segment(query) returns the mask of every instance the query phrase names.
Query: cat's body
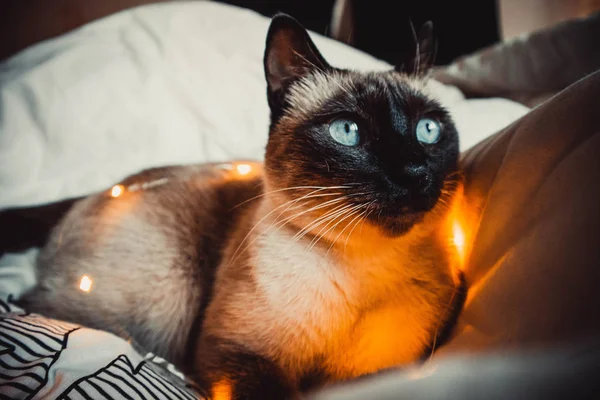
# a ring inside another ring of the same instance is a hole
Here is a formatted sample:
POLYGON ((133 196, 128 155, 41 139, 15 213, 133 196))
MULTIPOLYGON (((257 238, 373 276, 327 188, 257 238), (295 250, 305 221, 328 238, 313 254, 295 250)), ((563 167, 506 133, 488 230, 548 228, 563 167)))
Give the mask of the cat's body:
POLYGON ((221 252, 242 214, 254 204, 250 202, 237 207, 241 203, 259 194, 261 190, 260 179, 227 179, 231 172, 216 165, 157 168, 134 175, 122 182, 124 193, 116 198, 105 192, 78 201, 56 228, 37 258, 39 286, 23 300, 26 309, 61 319, 76 321, 90 327, 107 330, 134 340, 146 349, 167 358, 178 365, 190 363, 188 338, 196 320, 200 318, 211 292, 214 274, 222 259, 221 252), (92 280, 91 291, 85 292, 78 287, 84 274, 92 280), (153 188, 129 191, 129 187, 150 184, 153 188))
POLYGON ((418 79, 396 72, 361 74, 328 67, 302 28, 288 17, 277 17, 270 28, 265 58, 272 122, 264 167, 255 164, 247 176, 217 165, 161 168, 139 174, 122 182, 124 188, 134 188, 115 198, 104 192, 78 202, 57 227, 39 257, 39 285, 22 300, 29 310, 130 336, 145 349, 169 358, 211 392, 231 394, 235 398, 281 398, 320 384, 348 379, 417 360, 434 342, 454 311, 458 282, 454 271, 457 261, 447 212, 456 181, 458 142, 451 120, 440 106, 426 96, 418 79), (94 280, 89 293, 78 289, 83 274, 94 280))

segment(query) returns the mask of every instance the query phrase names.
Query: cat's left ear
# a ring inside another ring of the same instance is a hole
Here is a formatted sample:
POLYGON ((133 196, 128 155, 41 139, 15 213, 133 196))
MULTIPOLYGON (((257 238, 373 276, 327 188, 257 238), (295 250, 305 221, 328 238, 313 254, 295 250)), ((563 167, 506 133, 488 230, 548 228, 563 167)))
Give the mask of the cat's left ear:
POLYGON ((410 49, 395 67, 396 71, 415 76, 421 76, 428 72, 433 66, 437 49, 437 45, 433 33, 433 25, 431 21, 427 21, 423 26, 417 35, 411 23, 411 29, 413 36, 413 45, 410 49))
POLYGON ((318 70, 324 71, 331 68, 315 46, 308 33, 297 20, 285 14, 278 14, 272 20, 267 36, 264 60, 264 66, 268 89, 268 101, 272 110, 283 105, 284 93, 290 83, 309 74, 318 70))

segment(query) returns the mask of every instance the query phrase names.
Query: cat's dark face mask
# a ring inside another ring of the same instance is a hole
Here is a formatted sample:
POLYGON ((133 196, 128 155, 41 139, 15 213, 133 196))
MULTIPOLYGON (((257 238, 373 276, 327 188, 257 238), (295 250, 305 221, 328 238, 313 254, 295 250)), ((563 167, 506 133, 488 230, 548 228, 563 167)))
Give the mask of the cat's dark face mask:
POLYGON ((413 56, 394 70, 367 74, 333 68, 324 60, 304 29, 290 16, 276 16, 269 31, 264 62, 268 86, 268 99, 271 110, 271 127, 266 156, 266 177, 269 190, 279 190, 281 202, 290 202, 286 207, 311 215, 310 219, 297 218, 302 222, 323 220, 315 227, 328 226, 337 223, 341 227, 349 226, 355 221, 364 219, 379 227, 388 235, 399 235, 406 232, 447 195, 452 191, 458 156, 458 140, 455 126, 446 111, 436 102, 423 93, 422 71, 426 71, 432 63, 431 25, 426 25, 421 33, 413 56))

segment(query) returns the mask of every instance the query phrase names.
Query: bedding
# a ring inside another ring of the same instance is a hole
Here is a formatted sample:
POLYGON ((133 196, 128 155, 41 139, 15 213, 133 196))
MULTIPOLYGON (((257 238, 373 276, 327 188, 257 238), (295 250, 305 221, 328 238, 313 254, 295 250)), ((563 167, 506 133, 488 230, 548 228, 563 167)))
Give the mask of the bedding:
POLYGON ((462 92, 471 97, 482 97, 499 96, 517 101, 528 106, 533 107, 548 99, 574 82, 592 73, 600 68, 600 54, 597 50, 596 38, 600 37, 600 11, 586 18, 573 19, 539 31, 521 35, 507 42, 497 44, 455 61, 451 66, 438 68, 434 73, 435 78, 440 81, 458 87, 462 92))
MULTIPOLYGON (((261 159, 268 129, 268 111, 262 62, 268 19, 251 11, 215 3, 202 1, 149 5, 125 11, 89 24, 71 33, 38 44, 5 61, 0 68, 0 187, 0 207, 31 205, 77 196, 104 189, 124 177, 149 166, 242 159, 261 159)), ((454 116, 464 150, 526 113, 529 108, 502 98, 468 100, 455 88, 431 81, 431 89, 454 116)), ((333 65, 365 70, 390 68, 385 63, 333 40, 314 34, 316 43, 333 65)))
POLYGON ((149 353, 139 353, 126 341, 108 333, 42 317, 34 314, 28 314, 7 302, 0 300, 0 397, 11 399, 52 398, 77 399, 102 398, 109 399, 138 398, 171 399, 195 399, 199 396, 185 381, 183 376, 164 360, 149 353))
MULTIPOLYGON (((267 134, 268 116, 261 59, 268 20, 250 11, 210 2, 178 2, 138 7, 96 21, 66 35, 37 44, 0 64, 0 208, 41 204, 98 191, 143 168, 173 164, 261 158, 267 134)), ((581 325, 574 310, 582 306, 582 296, 575 296, 586 256, 597 262, 600 258, 589 245, 579 253, 577 247, 597 233, 574 210, 587 210, 590 222, 599 220, 589 205, 598 200, 598 193, 581 191, 599 178, 589 155, 597 147, 598 126, 589 107, 582 106, 600 94, 596 74, 527 115, 529 108, 503 98, 468 99, 455 87, 431 80, 428 87, 454 116, 461 138, 468 181, 468 194, 484 228, 475 230, 472 260, 466 267, 467 279, 479 286, 471 292, 455 338, 428 363, 445 362, 438 370, 483 371, 476 362, 464 370, 460 360, 444 359, 456 352, 491 350, 546 340, 553 342, 597 332, 594 318, 581 325), (559 245, 551 239, 558 228, 541 224, 539 213, 547 208, 562 231, 580 230, 559 245), (560 220, 556 202, 568 193, 584 203, 567 203, 568 217, 580 222, 569 226, 569 220, 560 220), (536 269, 538 253, 550 245, 558 254, 548 251, 543 263, 551 272, 547 277, 536 269), (554 293, 561 293, 555 279, 569 289, 563 301, 550 301, 554 293), (570 182, 561 172, 565 168, 581 179, 570 182), (569 312, 574 316, 562 330, 556 328, 569 312), (547 186, 548 180, 560 182, 552 192, 547 186), (541 242, 529 241, 531 232, 537 232, 541 242), (533 216, 522 206, 530 204, 535 212, 533 216), (589 164, 572 164, 575 156, 589 164), (569 263, 570 276, 560 268, 569 263), (523 297, 526 307, 516 300, 523 297)), ((23 253, 2 255, 0 268, 0 393, 11 398, 128 398, 185 398, 196 393, 172 366, 110 334, 27 314, 10 303, 34 283, 33 265, 37 249, 31 249, 23 253)), ((389 68, 385 63, 320 35, 313 35, 318 46, 334 65, 366 69, 389 68)), ((418 390, 404 398, 444 398, 427 396, 449 379, 447 374, 424 374, 418 390)), ((499 362, 508 370, 513 364, 529 374, 532 367, 517 354, 504 364, 497 358, 478 360, 491 368, 499 362)), ((390 377, 393 397, 399 383, 415 380, 408 372, 390 377)), ((366 382, 366 391, 386 390, 386 383, 366 382)), ((469 381, 453 375, 456 390, 469 388, 469 381)), ((581 359, 581 375, 599 365, 581 359)), ((549 362, 546 377, 554 377, 559 371, 549 362)), ((322 396, 349 398, 344 390, 322 396)), ((597 294, 589 303, 597 306, 597 294)), ((591 295, 588 286, 582 293, 591 295)))

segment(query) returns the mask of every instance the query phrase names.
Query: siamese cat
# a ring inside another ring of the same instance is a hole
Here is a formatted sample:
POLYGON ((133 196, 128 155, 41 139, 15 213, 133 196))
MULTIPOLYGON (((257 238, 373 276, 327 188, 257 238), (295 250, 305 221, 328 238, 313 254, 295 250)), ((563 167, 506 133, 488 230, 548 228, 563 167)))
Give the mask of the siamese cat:
POLYGON ((19 301, 29 311, 105 330, 130 338, 138 345, 173 362, 213 398, 254 399, 290 399, 312 389, 414 362, 432 349, 460 305, 460 281, 454 272, 456 256, 448 227, 448 209, 458 184, 458 136, 448 112, 426 93, 425 74, 432 64, 431 24, 426 24, 419 34, 414 54, 391 71, 364 73, 331 67, 319 52, 306 31, 293 17, 275 15, 268 32, 264 62, 271 122, 264 164, 249 164, 240 169, 224 164, 155 168, 125 179, 116 189, 76 200, 53 229, 37 260, 38 285, 19 301), (84 274, 93 284, 86 292, 79 287, 84 274))

